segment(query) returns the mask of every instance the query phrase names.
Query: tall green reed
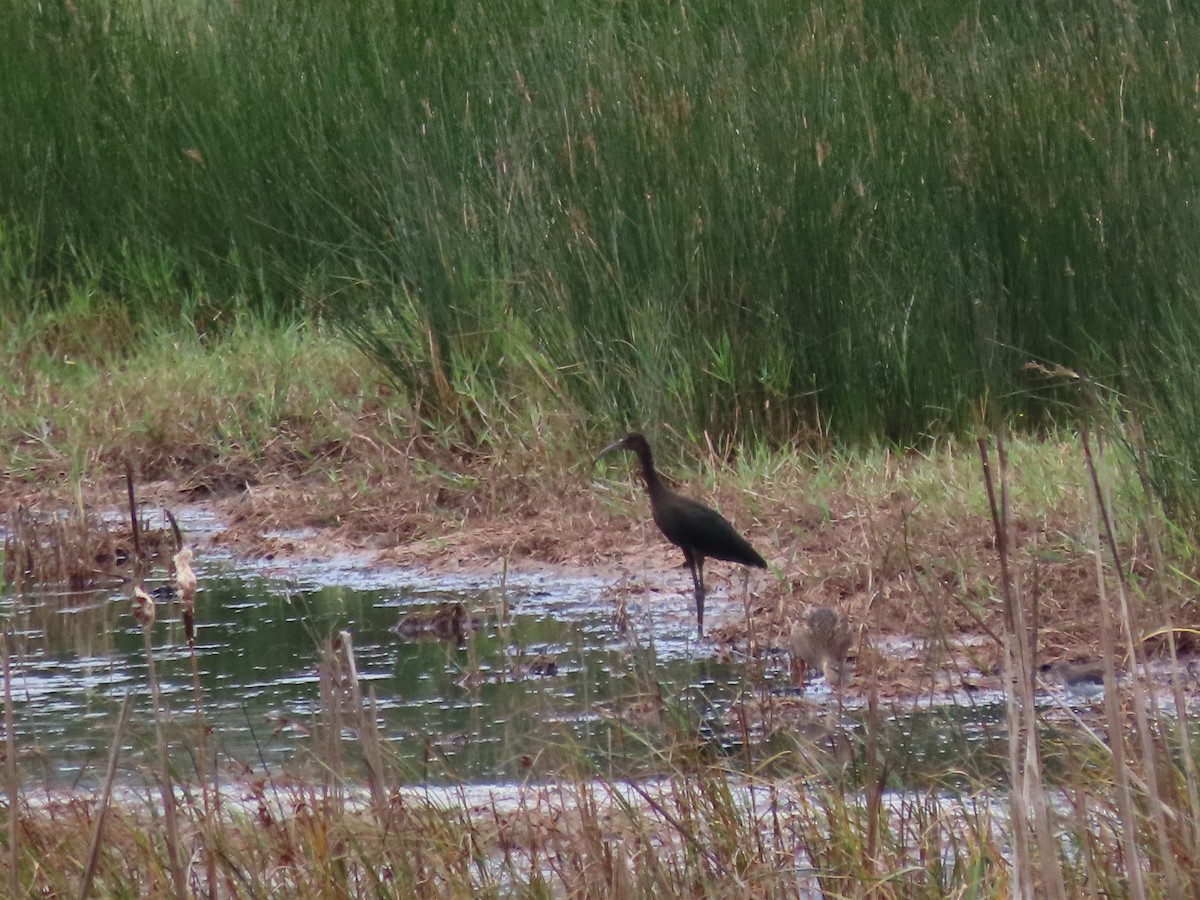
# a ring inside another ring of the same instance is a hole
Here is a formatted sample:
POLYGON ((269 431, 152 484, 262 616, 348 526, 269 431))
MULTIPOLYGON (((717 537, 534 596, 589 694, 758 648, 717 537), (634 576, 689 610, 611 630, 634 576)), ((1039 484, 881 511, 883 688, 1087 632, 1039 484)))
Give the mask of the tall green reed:
POLYGON ((1030 357, 1117 379, 1122 356, 1143 357, 1194 313, 1194 177, 1186 163, 1198 135, 1191 70, 1200 35, 1196 13, 1167 5, 1135 10, 1092 1, 1051 8, 1025 2, 988 13, 928 2, 807 9, 767 0, 712 11, 657 3, 554 10, 540 3, 396 5, 375 0, 357 5, 196 5, 166 13, 127 3, 5 10, 0 111, 12 125, 0 139, 0 196, 5 196, 5 256, 7 312, 31 298, 55 304, 65 282, 83 282, 149 311, 212 329, 247 311, 269 318, 332 315, 439 419, 476 416, 474 436, 501 414, 487 405, 549 381, 552 401, 604 424, 673 422, 691 437, 705 431, 780 440, 807 433, 906 440, 973 422, 979 407, 1042 422, 1060 415, 1063 397, 1027 380, 1019 366, 1030 357))

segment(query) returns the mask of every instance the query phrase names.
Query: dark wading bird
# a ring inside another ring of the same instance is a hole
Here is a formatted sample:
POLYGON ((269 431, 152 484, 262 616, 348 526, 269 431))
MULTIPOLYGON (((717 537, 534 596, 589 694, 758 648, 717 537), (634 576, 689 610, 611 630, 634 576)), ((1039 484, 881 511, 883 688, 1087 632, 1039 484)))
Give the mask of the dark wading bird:
POLYGON ((767 563, 751 546, 719 513, 670 489, 663 484, 654 466, 650 446, 644 435, 634 432, 604 448, 596 457, 594 463, 613 450, 631 450, 639 459, 655 523, 666 538, 682 550, 694 581, 698 635, 703 636, 705 593, 703 578, 703 567, 706 557, 766 569, 767 563))

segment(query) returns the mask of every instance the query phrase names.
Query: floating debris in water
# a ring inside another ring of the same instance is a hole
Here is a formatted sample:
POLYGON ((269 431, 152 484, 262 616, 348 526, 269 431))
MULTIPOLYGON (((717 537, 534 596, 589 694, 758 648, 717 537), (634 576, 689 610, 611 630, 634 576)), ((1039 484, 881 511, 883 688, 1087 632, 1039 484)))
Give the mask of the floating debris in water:
POLYGON ((529 676, 546 677, 552 677, 558 674, 557 658, 551 654, 537 654, 523 657, 515 662, 512 668, 512 675, 517 678, 529 676))
POLYGON ((132 611, 135 618, 144 628, 150 627, 155 622, 155 604, 153 598, 139 585, 134 587, 131 599, 132 605, 132 611))

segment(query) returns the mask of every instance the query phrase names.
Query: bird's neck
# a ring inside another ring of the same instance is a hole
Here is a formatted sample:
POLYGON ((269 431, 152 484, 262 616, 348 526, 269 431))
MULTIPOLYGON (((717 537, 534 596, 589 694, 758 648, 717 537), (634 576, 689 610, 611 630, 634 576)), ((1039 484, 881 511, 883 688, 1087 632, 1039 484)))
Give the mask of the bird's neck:
POLYGON ((637 453, 641 467, 643 477, 647 490, 651 497, 661 494, 664 489, 663 484, 655 468, 650 449, 646 447, 637 449, 637 453))

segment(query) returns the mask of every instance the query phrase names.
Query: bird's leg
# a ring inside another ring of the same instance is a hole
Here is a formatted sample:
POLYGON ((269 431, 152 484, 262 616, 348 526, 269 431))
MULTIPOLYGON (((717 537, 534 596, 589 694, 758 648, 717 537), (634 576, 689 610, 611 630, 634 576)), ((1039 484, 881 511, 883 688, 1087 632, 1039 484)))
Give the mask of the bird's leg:
POLYGON ((703 579, 703 569, 704 557, 689 552, 687 556, 694 583, 698 626, 698 637, 703 637, 703 624, 705 600, 705 591, 703 579))
POLYGON ((743 600, 747 631, 747 644, 749 656, 753 658, 758 655, 758 648, 753 618, 750 609, 750 597, 748 588, 750 573, 748 568, 742 570, 743 590, 743 600))

